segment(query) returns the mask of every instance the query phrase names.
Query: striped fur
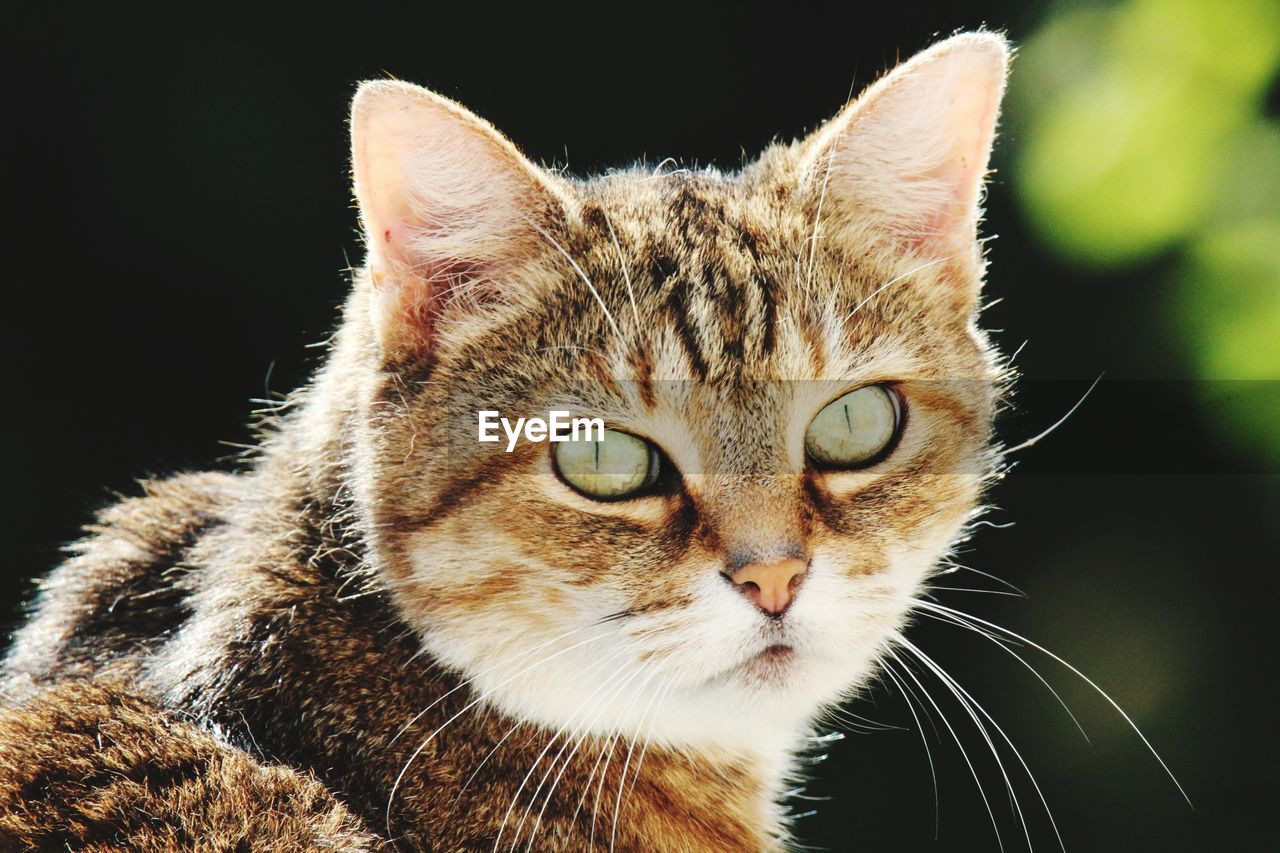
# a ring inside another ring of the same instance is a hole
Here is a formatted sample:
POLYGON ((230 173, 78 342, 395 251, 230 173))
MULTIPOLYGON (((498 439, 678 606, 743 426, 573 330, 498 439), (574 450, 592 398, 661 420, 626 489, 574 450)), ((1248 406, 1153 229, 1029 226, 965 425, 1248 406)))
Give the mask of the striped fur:
MULTIPOLYGON (((863 685, 911 596, 966 528, 994 464, 989 429, 1003 379, 999 360, 975 322, 983 262, 976 240, 977 204, 1008 52, 996 35, 951 38, 900 68, 809 139, 773 147, 740 173, 635 168, 580 182, 535 168, 489 126, 442 98, 399 82, 366 85, 353 108, 355 176, 369 247, 327 364, 265 437, 260 455, 242 474, 178 477, 108 510, 70 560, 50 577, 6 664, 0 742, 31 750, 39 736, 112 727, 137 745, 138 772, 169 778, 177 767, 243 802, 244 821, 223 820, 192 798, 190 825, 228 847, 269 825, 281 845, 375 849, 386 837, 399 846, 453 850, 521 844, 537 849, 760 850, 786 844, 783 793, 813 719, 863 685), (665 492, 609 504, 583 498, 554 476, 546 445, 523 442, 512 452, 474 441, 477 410, 541 416, 554 407, 596 416, 657 443, 676 471, 665 492), (816 412, 848 388, 891 382, 906 402, 906 428, 893 454, 862 472, 820 472, 804 462, 803 431, 816 412), (806 579, 784 619, 765 619, 722 575, 732 564, 800 554, 810 561, 806 579), (255 822, 256 792, 269 776, 280 821, 255 822), (84 713, 50 714, 50 689, 66 704, 83 696, 84 713), (780 662, 763 651, 785 641, 794 651, 780 662)), ((88 829, 72 819, 93 790, 62 794, 68 775, 119 760, 92 743, 70 740, 77 761, 33 769, 0 764, 0 829, 29 844, 113 837, 160 850, 170 835, 141 833, 133 803, 88 829), (40 815, 12 799, 35 784, 42 794, 40 815)), ((173 810, 169 784, 154 787, 154 808, 173 810)))

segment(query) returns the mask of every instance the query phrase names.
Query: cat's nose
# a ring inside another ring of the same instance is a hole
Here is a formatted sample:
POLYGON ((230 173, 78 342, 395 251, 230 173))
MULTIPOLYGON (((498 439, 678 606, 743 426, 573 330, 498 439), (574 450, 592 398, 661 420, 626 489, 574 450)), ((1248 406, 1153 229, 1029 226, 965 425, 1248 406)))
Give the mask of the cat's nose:
POLYGON ((737 589, 769 616, 780 616, 790 605, 805 575, 807 565, 805 561, 797 558, 788 558, 768 563, 757 562, 748 564, 732 572, 728 577, 737 589))

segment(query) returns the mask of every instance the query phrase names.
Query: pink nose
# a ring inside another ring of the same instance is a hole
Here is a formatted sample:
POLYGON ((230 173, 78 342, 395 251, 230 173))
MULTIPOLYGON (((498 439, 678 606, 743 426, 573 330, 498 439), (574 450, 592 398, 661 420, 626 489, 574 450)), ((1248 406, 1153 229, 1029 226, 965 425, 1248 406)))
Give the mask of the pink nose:
POLYGON ((751 563, 733 572, 729 577, 735 587, 764 612, 772 616, 780 615, 787 609, 804 577, 807 567, 804 560, 789 558, 769 563, 751 563))

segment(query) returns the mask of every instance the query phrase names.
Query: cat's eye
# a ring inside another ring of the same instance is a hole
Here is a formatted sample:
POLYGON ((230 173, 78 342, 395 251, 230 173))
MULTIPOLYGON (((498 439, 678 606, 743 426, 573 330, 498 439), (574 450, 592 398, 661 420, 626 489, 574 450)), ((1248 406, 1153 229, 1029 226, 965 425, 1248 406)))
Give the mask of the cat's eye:
POLYGON ((831 402, 818 413, 808 427, 805 438, 806 451, 812 460, 821 466, 844 469, 865 467, 879 461, 892 447, 897 437, 901 422, 901 405, 895 392, 884 385, 868 385, 850 392, 831 402))
POLYGON ((647 441, 627 433, 605 428, 602 441, 568 441, 556 444, 553 459, 560 477, 571 487, 590 498, 606 501, 619 500, 636 496, 653 486, 661 473, 661 458, 655 447, 647 441))

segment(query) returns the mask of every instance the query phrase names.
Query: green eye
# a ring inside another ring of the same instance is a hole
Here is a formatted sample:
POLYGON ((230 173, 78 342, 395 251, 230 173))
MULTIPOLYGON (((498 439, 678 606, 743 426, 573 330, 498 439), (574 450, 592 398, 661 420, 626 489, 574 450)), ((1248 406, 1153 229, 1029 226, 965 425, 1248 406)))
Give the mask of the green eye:
POLYGON ((557 471, 563 480, 576 490, 590 498, 607 501, 624 499, 638 494, 654 484, 660 474, 660 458, 658 452, 650 443, 627 433, 605 429, 602 441, 569 441, 556 444, 553 457, 557 471))
POLYGON ((879 460, 893 444, 900 426, 900 406, 896 394, 884 386, 870 385, 847 393, 822 409, 809 425, 805 438, 806 450, 811 459, 821 465, 836 468, 854 468, 867 466, 879 460))

